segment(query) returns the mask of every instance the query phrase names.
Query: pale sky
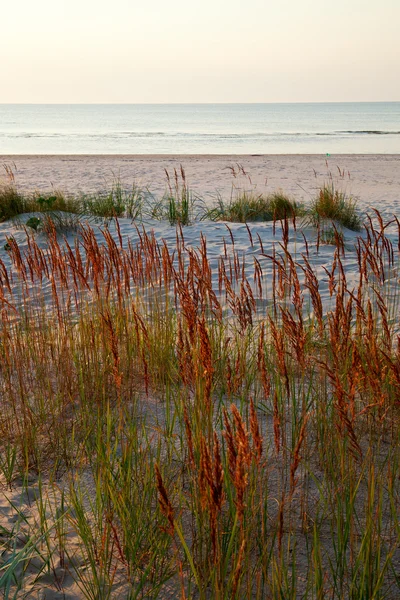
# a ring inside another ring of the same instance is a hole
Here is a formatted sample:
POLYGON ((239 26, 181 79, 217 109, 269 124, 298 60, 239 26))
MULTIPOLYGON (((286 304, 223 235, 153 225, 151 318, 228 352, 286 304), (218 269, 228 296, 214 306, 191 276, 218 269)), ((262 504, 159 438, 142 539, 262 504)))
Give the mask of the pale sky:
POLYGON ((124 103, 210 102, 400 101, 400 0, 88 0, 15 0, 2 4, 0 20, 0 103, 124 103))

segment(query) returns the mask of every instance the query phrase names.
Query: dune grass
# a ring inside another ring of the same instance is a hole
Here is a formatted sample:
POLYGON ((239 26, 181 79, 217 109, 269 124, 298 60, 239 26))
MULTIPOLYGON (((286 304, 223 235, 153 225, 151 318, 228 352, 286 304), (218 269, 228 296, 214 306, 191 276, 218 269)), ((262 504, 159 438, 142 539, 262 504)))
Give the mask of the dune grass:
POLYGON ((278 192, 268 195, 258 194, 253 191, 237 191, 230 201, 226 202, 220 196, 216 207, 206 211, 203 218, 218 221, 241 222, 241 223, 261 221, 275 221, 298 216, 303 214, 302 207, 282 192, 278 192))
POLYGON ((188 186, 183 168, 179 172, 175 171, 173 183, 167 171, 168 191, 160 200, 156 200, 149 190, 143 189, 134 182, 130 188, 125 187, 119 178, 114 178, 108 190, 71 196, 67 196, 58 191, 49 193, 21 193, 14 182, 0 186, 0 222, 14 218, 25 213, 51 213, 55 214, 66 213, 76 214, 82 217, 92 216, 100 218, 109 219, 116 217, 125 217, 134 220, 140 220, 144 217, 149 217, 161 220, 168 220, 171 225, 179 224, 186 225, 193 223, 195 201, 202 205, 202 201, 194 196, 188 186))
POLYGON ((354 231, 360 231, 362 226, 362 222, 356 207, 357 203, 355 199, 344 192, 337 189, 332 182, 323 186, 320 190, 315 200, 312 202, 310 213, 315 224, 323 220, 329 220, 334 221, 347 228, 354 231))
MULTIPOLYGON (((60 213, 68 213, 80 215, 89 215, 104 218, 111 218, 124 216, 133 220, 141 218, 146 193, 134 182, 129 190, 123 185, 119 177, 115 176, 108 191, 89 194, 66 195, 58 190, 43 193, 37 192, 23 193, 18 190, 14 169, 8 165, 3 165, 7 179, 0 184, 0 222, 8 220, 25 213, 54 213, 55 226, 60 220, 60 213)), ((45 220, 49 221, 49 214, 45 220)))
POLYGON ((24 212, 24 198, 19 194, 14 186, 6 185, 8 186, 0 187, 0 222, 5 221, 15 216, 24 212))
MULTIPOLYGON (((175 169, 172 175, 165 169, 167 190, 161 199, 156 199, 148 189, 142 189, 137 183, 133 183, 130 189, 126 188, 118 177, 115 177, 108 191, 74 196, 68 196, 60 192, 23 194, 18 191, 13 172, 7 169, 9 182, 0 186, 0 222, 13 218, 24 213, 34 212, 59 214, 66 213, 110 219, 117 217, 126 217, 136 221, 149 217, 154 219, 168 221, 171 226, 179 225, 188 226, 198 219, 217 221, 240 222, 240 223, 277 221, 299 217, 308 217, 311 223, 318 228, 329 220, 354 231, 360 231, 363 223, 357 209, 355 199, 336 188, 332 180, 321 188, 317 196, 308 208, 297 202, 282 191, 277 191, 267 195, 257 193, 254 187, 249 191, 233 186, 230 200, 225 200, 219 195, 217 199, 217 205, 207 209, 203 200, 194 194, 188 183, 185 171, 182 164, 179 169, 175 169)), ((232 167, 235 178, 241 174, 246 177, 246 181, 251 184, 251 178, 239 164, 236 170, 232 167)), ((60 220, 59 216, 55 221, 55 226, 60 220)))
POLYGON ((181 231, 172 250, 143 230, 135 243, 123 245, 117 223, 108 225, 100 236, 85 225, 74 248, 51 236, 46 250, 32 238, 24 253, 11 238, 7 263, 0 263, 0 383, 2 410, 0 415, 1 527, 0 586, 8 598, 21 594, 70 593, 74 584, 82 598, 280 599, 395 599, 399 596, 400 528, 398 509, 400 497, 400 368, 395 301, 399 293, 397 241, 390 241, 383 221, 369 222, 367 239, 357 242, 356 250, 361 270, 357 289, 350 288, 339 251, 326 268, 332 297, 330 312, 324 311, 317 274, 311 262, 316 250, 310 241, 302 260, 291 255, 288 244, 289 219, 282 226, 281 249, 269 257, 261 249, 252 273, 245 274, 233 245, 220 259, 215 281, 205 239, 196 251, 187 248, 181 231))
POLYGON ((38 212, 61 211, 71 213, 80 213, 80 203, 78 199, 71 197, 67 197, 58 191, 44 194, 37 193, 23 194, 19 192, 15 184, 10 184, 0 185, 0 222, 14 218, 23 213, 38 212))
POLYGON ((195 216, 194 213, 195 205, 203 202, 193 194, 189 186, 183 166, 181 165, 179 170, 175 169, 172 177, 166 168, 165 171, 167 182, 167 191, 161 199, 153 204, 151 211, 151 217, 160 220, 167 220, 172 225, 179 225, 186 226, 192 224, 195 216))
POLYGON ((109 191, 102 193, 91 194, 82 196, 80 200, 80 212, 86 215, 91 215, 99 217, 108 218, 119 217, 124 216, 133 220, 141 218, 145 199, 145 192, 134 182, 130 189, 126 189, 122 184, 119 178, 115 178, 109 191))

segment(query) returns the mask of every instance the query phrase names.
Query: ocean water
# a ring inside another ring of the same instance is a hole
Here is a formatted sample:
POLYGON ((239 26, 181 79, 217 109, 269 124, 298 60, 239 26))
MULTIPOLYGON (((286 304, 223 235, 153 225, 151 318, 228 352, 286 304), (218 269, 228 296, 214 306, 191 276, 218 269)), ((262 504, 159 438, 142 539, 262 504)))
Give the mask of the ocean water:
POLYGON ((369 153, 400 154, 400 102, 386 103, 312 103, 290 104, 204 104, 48 105, 0 104, 0 154, 271 154, 294 154, 303 153, 316 154, 369 153))

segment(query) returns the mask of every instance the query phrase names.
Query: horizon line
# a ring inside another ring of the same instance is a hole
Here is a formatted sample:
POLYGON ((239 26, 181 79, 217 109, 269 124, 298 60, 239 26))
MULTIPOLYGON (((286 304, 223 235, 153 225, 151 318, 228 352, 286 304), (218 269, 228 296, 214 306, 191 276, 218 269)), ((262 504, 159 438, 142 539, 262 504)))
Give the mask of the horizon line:
POLYGON ((0 106, 18 105, 25 106, 41 106, 39 105, 56 106, 58 105, 63 106, 69 105, 76 106, 91 106, 95 105, 100 106, 133 106, 158 106, 173 105, 177 106, 188 105, 200 106, 215 105, 262 105, 291 104, 389 104, 400 103, 400 100, 371 100, 321 101, 294 101, 248 102, 0 102, 0 106))

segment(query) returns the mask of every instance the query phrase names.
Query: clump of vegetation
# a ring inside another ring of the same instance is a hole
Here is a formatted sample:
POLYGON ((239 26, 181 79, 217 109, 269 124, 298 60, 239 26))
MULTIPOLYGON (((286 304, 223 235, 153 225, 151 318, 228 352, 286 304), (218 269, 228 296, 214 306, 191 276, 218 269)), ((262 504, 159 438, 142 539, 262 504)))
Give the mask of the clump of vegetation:
POLYGON ((66 196, 60 191, 57 190, 52 192, 44 193, 35 192, 22 195, 23 202, 22 207, 22 212, 38 212, 45 213, 55 211, 60 211, 77 214, 80 210, 80 206, 79 199, 71 196, 66 196))
POLYGON ((36 195, 27 200, 26 198, 22 198, 23 210, 14 215, 15 219, 14 225, 18 227, 27 227, 36 232, 40 231, 50 235, 56 233, 65 233, 72 230, 77 230, 79 225, 79 217, 75 213, 77 206, 76 200, 71 199, 67 199, 62 195, 36 195), (19 218, 20 214, 28 213, 35 212, 35 216, 30 216, 25 223, 19 218))
POLYGON ((54 211, 50 213, 44 213, 42 217, 42 231, 49 236, 56 234, 65 234, 79 230, 80 222, 79 216, 71 213, 67 213, 60 211, 54 211))
POLYGON ((190 189, 187 181, 185 172, 181 164, 179 171, 175 168, 172 179, 167 169, 165 170, 167 181, 167 191, 163 198, 153 206, 151 213, 152 218, 160 220, 167 219, 171 225, 181 225, 185 226, 189 225, 193 222, 194 216, 195 197, 190 189))
POLYGON ((23 196, 19 193, 14 185, 7 185, 0 187, 0 221, 5 221, 18 215, 24 212, 25 202, 23 196))
POLYGON ((303 207, 296 202, 280 191, 278 191, 268 195, 269 206, 273 221, 274 220, 280 220, 288 218, 291 219, 297 216, 301 216, 305 213, 303 207))
POLYGON ((5 221, 23 212, 24 199, 22 195, 18 193, 15 183, 15 176, 13 168, 7 164, 3 165, 6 177, 6 182, 0 182, 0 222, 5 221))
POLYGON ((39 211, 44 213, 47 212, 60 211, 68 213, 77 214, 81 213, 81 203, 79 198, 64 195, 63 193, 58 190, 52 193, 42 194, 35 193, 31 197, 31 202, 27 198, 24 212, 32 212, 39 211))
MULTIPOLYGON (((110 191, 89 195, 68 196, 57 190, 46 193, 35 192, 31 193, 23 193, 18 190, 13 169, 9 165, 4 165, 6 176, 6 182, 0 186, 0 222, 16 217, 24 213, 34 212, 59 214, 52 219, 59 223, 60 218, 59 212, 79 215, 83 214, 106 218, 119 217, 123 216, 133 219, 141 218, 145 197, 145 193, 135 182, 129 190, 124 187, 118 177, 113 181, 110 191)), ((71 217, 70 221, 71 225, 73 221, 71 217)))
POLYGON ((345 192, 337 190, 332 182, 323 186, 320 190, 317 197, 314 201, 311 208, 311 217, 316 225, 322 220, 332 220, 353 231, 360 231, 362 226, 362 222, 356 208, 357 201, 352 196, 347 196, 345 192))
POLYGON ((56 192, 45 194, 32 193, 30 194, 23 194, 19 192, 15 184, 8 184, 0 187, 0 221, 5 221, 29 212, 42 212, 61 211, 71 213, 80 213, 80 204, 79 200, 72 197, 66 197, 60 192, 56 192))
POLYGON ((85 214, 106 218, 120 217, 124 216, 133 219, 141 218, 145 195, 143 191, 138 185, 134 183, 129 191, 124 187, 118 178, 113 183, 109 192, 83 196, 81 200, 81 211, 85 214))
POLYGON ((69 232, 78 230, 80 222, 78 216, 73 214, 56 211, 46 212, 40 214, 40 216, 32 216, 24 223, 19 220, 14 223, 16 227, 27 227, 36 232, 42 232, 49 236, 55 234, 64 234, 69 232))
POLYGON ((205 212, 204 218, 210 219, 214 221, 218 221, 222 220, 232 222, 238 222, 242 223, 254 221, 273 221, 296 217, 303 214, 303 209, 295 201, 291 199, 282 192, 276 192, 269 195, 257 194, 253 192, 242 191, 238 193, 226 204, 220 196, 218 199, 218 206, 205 212))
POLYGON ((27 220, 26 225, 26 226, 36 231, 38 230, 40 226, 42 226, 43 223, 41 219, 37 217, 31 217, 27 220))

